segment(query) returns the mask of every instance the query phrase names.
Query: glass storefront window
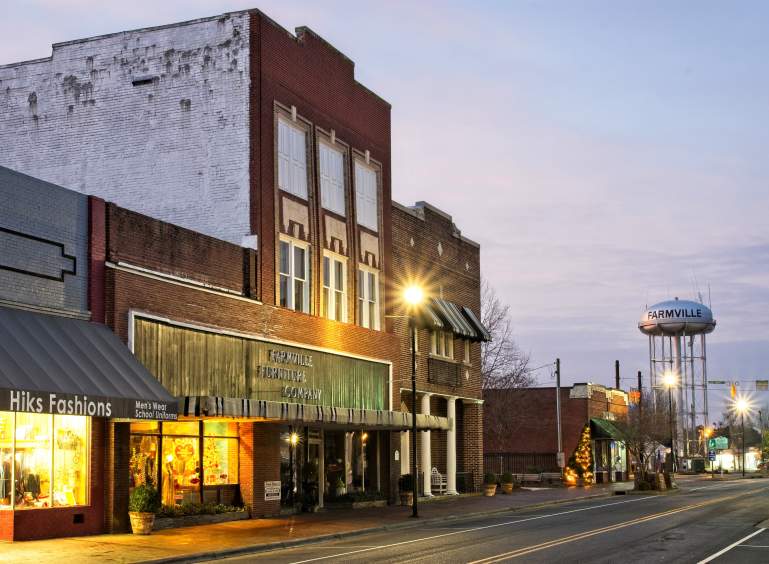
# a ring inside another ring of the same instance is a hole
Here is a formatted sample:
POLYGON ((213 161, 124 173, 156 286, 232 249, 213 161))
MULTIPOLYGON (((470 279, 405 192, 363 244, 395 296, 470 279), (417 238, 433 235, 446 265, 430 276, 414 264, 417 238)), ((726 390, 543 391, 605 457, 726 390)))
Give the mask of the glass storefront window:
POLYGON ((234 438, 218 438, 204 437, 204 469, 205 485, 213 485, 238 484, 238 440, 234 438))
POLYGON ((162 433, 165 435, 180 435, 199 436, 199 421, 184 421, 182 422, 164 422, 162 428, 162 433))
POLYGON ((52 453, 52 416, 42 414, 16 413, 15 442, 15 454, 16 470, 15 475, 16 509, 42 508, 51 507, 51 473, 53 460, 52 453))
POLYGON ((132 435, 130 438, 130 448, 131 456, 129 466, 130 470, 129 479, 129 488, 133 488, 141 485, 148 485, 157 488, 158 470, 158 449, 159 437, 151 435, 132 435))
POLYGON ((53 482, 53 507, 80 505, 86 505, 88 496, 87 487, 88 462, 87 437, 87 421, 85 417, 79 416, 62 415, 54 417, 53 482))
POLYGON ((238 423, 217 421, 204 421, 204 432, 205 436, 236 437, 238 437, 238 423))
POLYGON ((87 505, 89 501, 89 418, 81 416, 55 416, 47 414, 0 412, 0 509, 35 509, 87 505))
POLYGON ((187 502, 192 503, 200 501, 200 478, 199 437, 186 437, 164 436, 163 441, 162 502, 167 505, 174 505, 187 502))
POLYGON ((14 414, 9 412, 0 412, 0 509, 12 509, 14 487, 13 486, 13 448, 14 426, 14 414))

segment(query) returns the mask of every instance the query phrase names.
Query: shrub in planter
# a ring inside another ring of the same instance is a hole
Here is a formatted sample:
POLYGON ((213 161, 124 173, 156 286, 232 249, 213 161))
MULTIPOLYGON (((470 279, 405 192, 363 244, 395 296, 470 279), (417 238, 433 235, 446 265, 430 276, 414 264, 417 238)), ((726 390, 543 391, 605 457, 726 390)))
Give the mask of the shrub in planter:
POLYGON ((336 497, 341 497, 345 495, 346 495, 346 486, 344 482, 341 478, 341 477, 336 480, 335 487, 335 493, 336 497))
POLYGON ((502 490, 504 494, 511 494, 514 487, 514 481, 512 473, 506 472, 502 474, 501 480, 502 490))
POLYGON ((411 474, 405 474, 400 476, 398 483, 399 488, 401 505, 408 506, 413 504, 413 491, 414 482, 411 474))
POLYGON ((497 479, 495 473, 487 473, 484 477, 484 496, 491 497, 495 495, 497 486, 497 479))
POLYGON ((159 493, 154 487, 147 485, 142 485, 135 488, 131 493, 129 500, 129 514, 132 530, 134 534, 147 535, 151 533, 154 522, 156 512, 160 511, 161 503, 159 493))

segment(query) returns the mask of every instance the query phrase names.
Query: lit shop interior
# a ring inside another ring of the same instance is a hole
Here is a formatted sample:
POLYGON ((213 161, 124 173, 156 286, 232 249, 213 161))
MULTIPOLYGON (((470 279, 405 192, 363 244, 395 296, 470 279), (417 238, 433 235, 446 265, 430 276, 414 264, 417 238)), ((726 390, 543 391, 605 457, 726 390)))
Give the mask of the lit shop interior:
POLYGON ((89 486, 90 418, 86 416, 59 415, 7 412, 0 411, 0 510, 25 510, 88 505, 89 486))

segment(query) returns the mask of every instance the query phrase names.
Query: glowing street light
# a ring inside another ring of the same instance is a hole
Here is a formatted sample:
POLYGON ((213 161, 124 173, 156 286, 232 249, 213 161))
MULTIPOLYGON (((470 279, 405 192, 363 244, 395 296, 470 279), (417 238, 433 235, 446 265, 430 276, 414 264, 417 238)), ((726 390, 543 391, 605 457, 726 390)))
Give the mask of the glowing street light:
POLYGON ((663 384, 668 388, 669 406, 669 420, 671 443, 671 460, 673 463, 673 471, 675 471, 675 457, 674 434, 673 412, 672 395, 672 389, 677 385, 677 377, 673 372, 668 371, 663 374, 663 384))
POLYGON ((750 405, 748 401, 745 397, 737 397, 734 406, 734 410, 740 415, 741 419, 742 445, 742 476, 745 477, 745 427, 744 422, 745 414, 750 411, 750 405))
POLYGON ((418 508, 417 504, 418 494, 417 451, 416 372, 416 315, 417 311, 424 301, 425 298, 423 289, 418 285, 412 284, 405 288, 403 292, 403 299, 409 307, 409 321, 411 344, 411 351, 412 355, 411 362, 411 382, 412 402, 411 411, 412 415, 411 446, 411 466, 413 499, 412 504, 412 517, 418 518, 418 508))

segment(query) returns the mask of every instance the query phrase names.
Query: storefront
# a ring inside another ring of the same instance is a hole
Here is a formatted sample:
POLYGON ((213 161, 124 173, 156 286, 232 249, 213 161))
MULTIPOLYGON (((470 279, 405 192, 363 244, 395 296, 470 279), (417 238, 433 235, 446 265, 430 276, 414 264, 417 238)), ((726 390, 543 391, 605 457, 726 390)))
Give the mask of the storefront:
POLYGON ((597 482, 601 483, 628 480, 628 453, 621 432, 610 420, 599 418, 590 418, 590 426, 594 463, 594 474, 597 482))
POLYGON ((0 462, 0 540, 17 540, 103 532, 105 472, 104 439, 107 421, 110 417, 137 420, 174 420, 177 416, 177 403, 136 360, 114 334, 104 326, 77 319, 59 317, 0 307, 0 462))
MULTIPOLYGON (((391 363, 324 350, 158 319, 133 311, 130 317, 132 350, 138 359, 154 374, 161 384, 180 399, 179 422, 158 424, 132 423, 130 487, 148 481, 159 485, 165 505, 215 502, 250 505, 253 515, 277 514, 282 508, 308 509, 355 496, 386 494, 390 484, 391 432, 410 427, 410 414, 390 410, 391 363)), ((417 422, 421 428, 448 429, 447 418, 418 415, 417 422)))

